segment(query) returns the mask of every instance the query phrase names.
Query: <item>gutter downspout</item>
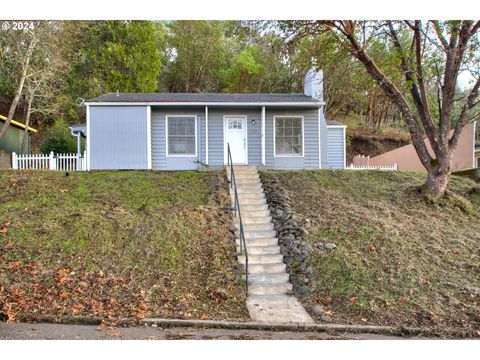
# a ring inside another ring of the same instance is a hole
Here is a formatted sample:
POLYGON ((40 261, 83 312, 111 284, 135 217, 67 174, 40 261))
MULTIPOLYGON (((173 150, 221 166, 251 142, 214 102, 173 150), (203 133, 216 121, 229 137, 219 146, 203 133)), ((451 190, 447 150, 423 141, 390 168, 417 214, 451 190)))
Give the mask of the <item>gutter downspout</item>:
POLYGON ((80 162, 81 156, 81 131, 74 132, 74 130, 73 129, 69 129, 71 130, 71 135, 76 137, 77 139, 77 164, 76 162, 77 171, 80 171, 81 169, 81 160, 80 162))

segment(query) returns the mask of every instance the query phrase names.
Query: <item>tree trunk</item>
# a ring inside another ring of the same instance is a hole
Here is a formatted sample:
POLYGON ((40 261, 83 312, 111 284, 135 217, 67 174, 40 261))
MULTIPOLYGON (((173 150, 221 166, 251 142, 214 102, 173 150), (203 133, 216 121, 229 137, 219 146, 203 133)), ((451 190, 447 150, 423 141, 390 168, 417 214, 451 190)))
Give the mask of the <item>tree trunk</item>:
POLYGON ((30 118, 31 114, 32 104, 34 96, 33 94, 30 94, 28 101, 26 118, 25 119, 25 129, 21 147, 21 153, 25 154, 30 152, 30 150, 28 146, 29 140, 29 130, 30 118))
POLYGON ((427 193, 437 199, 441 198, 444 194, 447 188, 450 174, 450 172, 443 171, 440 167, 432 170, 428 171, 427 180, 426 185, 425 183, 427 193))
POLYGON ((36 44, 36 40, 32 39, 27 50, 24 61, 22 65, 22 69, 14 98, 11 104, 5 123, 0 131, 0 141, 4 137, 10 124, 12 120, 23 89, 24 84, 27 74, 29 64, 32 53, 36 44))

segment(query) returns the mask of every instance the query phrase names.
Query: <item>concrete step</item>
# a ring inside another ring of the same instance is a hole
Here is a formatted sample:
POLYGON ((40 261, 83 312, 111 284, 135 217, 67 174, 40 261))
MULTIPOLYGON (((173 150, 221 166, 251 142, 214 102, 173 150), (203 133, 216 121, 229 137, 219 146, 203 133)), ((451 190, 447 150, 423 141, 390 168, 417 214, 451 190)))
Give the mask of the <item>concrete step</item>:
MULTIPOLYGON (((273 237, 271 238, 247 239, 246 237, 245 241, 247 245, 247 250, 252 246, 278 246, 278 239, 273 237)), ((240 240, 238 238, 235 240, 238 247, 240 244, 240 240)))
MULTIPOLYGON (((283 255, 279 254, 248 254, 249 260, 249 267, 250 265, 251 264, 268 264, 283 263, 283 255)), ((245 256, 243 255, 239 255, 238 258, 239 263, 244 264, 245 264, 245 256)), ((248 251, 248 246, 247 249, 248 251)))
MULTIPOLYGON (((260 178, 257 172, 236 172, 234 173, 235 177, 235 181, 237 181, 249 179, 260 180, 260 178)), ((229 173, 227 173, 228 180, 232 179, 231 178, 231 174, 229 173)))
MULTIPOLYGON (((253 216, 252 217, 251 212, 246 211, 242 211, 242 221, 244 225, 249 224, 258 224, 271 223, 272 219, 270 215, 265 215, 253 216)), ((239 218, 235 217, 233 221, 234 224, 237 225, 239 224, 239 218)))
MULTIPOLYGON (((237 169, 239 171, 255 170, 257 169, 255 165, 233 165, 233 168, 236 173, 237 169)), ((226 167, 227 171, 230 171, 230 166, 227 165, 226 167)))
MULTIPOLYGON (((238 200, 239 198, 241 205, 242 203, 242 201, 255 200, 266 200, 265 195, 262 193, 244 193, 242 194, 238 194, 238 200)), ((231 197, 232 201, 235 200, 235 197, 232 193, 231 197)))
MULTIPOLYGON (((277 284, 288 283, 289 279, 289 274, 285 272, 279 272, 277 273, 267 273, 269 274, 261 273, 249 274, 249 284, 255 285, 256 284, 277 284)), ((242 275, 242 279, 244 280, 246 279, 246 275, 242 275)))
MULTIPOLYGON (((247 249, 249 256, 252 255, 258 255, 275 254, 279 254, 280 252, 280 248, 278 245, 268 246, 252 246, 247 244, 247 249)), ((241 246, 237 245, 237 252, 241 253, 240 252, 240 247, 241 246)))
MULTIPOLYGON (((270 222, 266 222, 268 223, 256 224, 243 224, 243 229, 246 239, 247 237, 247 233, 259 232, 270 231, 274 229, 274 224, 270 222)), ((237 230, 236 232, 238 237, 239 231, 239 226, 237 226, 237 230)))
POLYGON ((247 230, 247 232, 244 228, 244 235, 247 240, 253 239, 268 238, 275 238, 277 234, 276 235, 276 231, 272 230, 261 230, 251 231, 247 230))
POLYGON ((266 202, 262 204, 255 204, 241 203, 241 209, 243 215, 243 212, 248 213, 246 212, 265 211, 269 211, 268 204, 267 206, 266 202))
POLYGON ((249 294, 252 295, 268 295, 281 294, 285 294, 291 291, 292 289, 292 284, 291 284, 287 282, 286 283, 276 284, 253 284, 249 286, 249 294))
POLYGON ((251 178, 236 178, 236 182, 239 187, 242 186, 250 186, 254 187, 258 186, 263 187, 263 185, 259 179, 251 178))
POLYGON ((267 217, 271 219, 271 214, 269 210, 253 210, 251 209, 247 210, 242 207, 242 209, 241 207, 243 219, 245 220, 245 218, 263 218, 267 217))
POLYGON ((250 262, 248 267, 249 271, 249 274, 264 273, 262 274, 272 273, 285 272, 286 270, 286 265, 282 262, 283 263, 262 264, 250 264, 250 262))
POLYGON ((244 208, 244 206, 253 205, 267 205, 266 200, 265 198, 243 198, 239 197, 239 201, 241 208, 242 212, 244 208))
MULTIPOLYGON (((267 204, 267 200, 265 199, 240 199, 239 197, 238 201, 240 204, 240 208, 242 212, 242 214, 247 212, 248 210, 244 207, 252 205, 255 206, 259 206, 263 205, 268 206, 267 204)), ((232 200, 232 204, 233 202, 235 200, 232 200)))
MULTIPOLYGON (((263 196, 264 192, 263 189, 260 187, 250 187, 237 185, 237 192, 239 195, 248 194, 262 194, 263 196)), ((232 196, 235 192, 234 189, 231 189, 231 192, 232 196)))

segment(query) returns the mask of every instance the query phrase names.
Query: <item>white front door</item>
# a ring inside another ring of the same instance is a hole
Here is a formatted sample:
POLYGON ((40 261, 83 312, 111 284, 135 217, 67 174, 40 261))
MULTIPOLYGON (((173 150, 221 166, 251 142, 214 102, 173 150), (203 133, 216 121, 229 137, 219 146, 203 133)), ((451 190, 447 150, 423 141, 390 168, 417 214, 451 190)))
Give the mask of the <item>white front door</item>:
POLYGON ((225 144, 225 165, 228 161, 228 157, 227 144, 229 144, 231 152, 232 159, 234 164, 247 164, 247 117, 233 116, 231 117, 225 117, 224 120, 225 144))

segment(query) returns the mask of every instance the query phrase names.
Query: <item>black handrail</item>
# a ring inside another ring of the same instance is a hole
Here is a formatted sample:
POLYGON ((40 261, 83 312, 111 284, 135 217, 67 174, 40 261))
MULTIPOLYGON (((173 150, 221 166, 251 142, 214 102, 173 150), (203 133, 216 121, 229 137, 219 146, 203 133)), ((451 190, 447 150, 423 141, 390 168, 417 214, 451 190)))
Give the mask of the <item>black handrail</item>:
POLYGON ((246 289, 246 295, 248 295, 248 253, 244 233, 243 224, 238 196, 237 187, 234 170, 232 157, 230 147, 228 142, 227 145, 227 154, 228 152, 227 164, 230 168, 230 180, 229 178, 230 187, 234 189, 234 205, 233 203, 234 216, 237 216, 238 211, 239 225, 239 231, 240 253, 241 255, 244 251, 245 257, 246 289))

